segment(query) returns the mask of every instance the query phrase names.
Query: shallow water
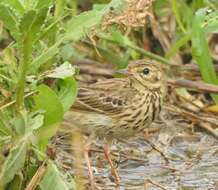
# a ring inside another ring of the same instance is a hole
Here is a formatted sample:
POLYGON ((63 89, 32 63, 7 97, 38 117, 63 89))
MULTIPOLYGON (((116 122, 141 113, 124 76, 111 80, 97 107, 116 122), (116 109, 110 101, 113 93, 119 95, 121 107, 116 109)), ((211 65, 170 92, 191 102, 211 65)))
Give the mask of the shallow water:
MULTIPOLYGON (((117 188, 116 187, 112 177, 108 163, 105 159, 103 153, 99 153, 102 149, 102 142, 98 141, 96 146, 93 146, 96 151, 91 151, 92 162, 96 180, 99 186, 104 190, 113 190, 118 189, 122 190, 155 190, 162 189, 156 185, 158 185, 168 190, 213 190, 218 189, 218 141, 208 134, 203 131, 196 131, 192 133, 188 127, 184 127, 186 125, 173 127, 172 126, 163 128, 160 132, 154 134, 149 137, 139 137, 126 141, 129 143, 116 143, 111 148, 112 153, 117 154, 113 157, 114 161, 118 162, 118 167, 117 169, 121 178, 121 186, 117 188), (151 180, 155 184, 147 183, 146 189, 144 184, 146 180, 151 180), (149 144, 146 140, 149 140, 149 144)), ((65 162, 65 165, 72 163, 72 156, 69 152, 68 148, 70 146, 61 144, 57 146, 59 150, 56 161, 59 164, 65 162)), ((72 173, 73 168, 69 168, 65 171, 72 173)), ((86 170, 84 174, 88 174, 86 170)))
MULTIPOLYGON (((138 144, 138 150, 137 157, 141 158, 142 162, 124 158, 121 158, 119 165, 117 169, 120 175, 122 180, 120 189, 144 189, 144 183, 146 179, 150 179, 154 182, 159 184, 168 190, 185 189, 204 190, 215 189, 218 181, 218 161, 217 157, 218 153, 218 145, 217 140, 203 132, 196 132, 192 135, 184 133, 185 132, 175 135, 172 139, 170 134, 165 143, 159 141, 163 135, 167 136, 165 131, 164 133, 160 133, 148 139, 157 146, 168 159, 168 163, 160 153, 155 150, 148 144, 143 141, 143 139, 137 139, 127 142, 135 145, 133 148, 123 143, 113 146, 113 151, 117 151, 119 146, 119 151, 125 154, 132 156, 129 152, 131 152, 131 148, 136 152, 138 144)), ((101 168, 97 168, 99 174, 95 174, 100 177, 104 176, 105 178, 104 189, 116 189, 109 179, 110 174, 109 169, 101 168)), ((149 190, 155 190, 160 188, 150 183, 147 188, 149 190)))

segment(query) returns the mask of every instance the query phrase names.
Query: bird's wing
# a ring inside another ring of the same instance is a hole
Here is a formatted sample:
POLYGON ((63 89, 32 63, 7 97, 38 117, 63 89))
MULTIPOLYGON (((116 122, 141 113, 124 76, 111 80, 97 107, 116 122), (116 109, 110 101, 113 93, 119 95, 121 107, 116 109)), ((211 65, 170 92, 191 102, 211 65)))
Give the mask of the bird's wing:
POLYGON ((127 106, 131 102, 132 98, 136 92, 131 88, 130 87, 130 82, 126 79, 109 79, 109 80, 98 82, 88 87, 84 87, 79 88, 77 99, 72 109, 82 110, 87 111, 93 111, 98 113, 113 114, 118 114, 122 112, 127 106))

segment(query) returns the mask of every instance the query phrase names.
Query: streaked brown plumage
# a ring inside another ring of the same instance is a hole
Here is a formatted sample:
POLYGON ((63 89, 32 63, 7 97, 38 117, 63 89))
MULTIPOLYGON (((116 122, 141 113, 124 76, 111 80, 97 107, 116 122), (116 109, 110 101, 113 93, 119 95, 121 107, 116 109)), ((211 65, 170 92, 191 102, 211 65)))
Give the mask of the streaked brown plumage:
POLYGON ((124 138, 132 136, 148 127, 157 116, 161 109, 161 103, 164 90, 164 82, 161 69, 159 64, 144 60, 139 60, 130 63, 126 71, 127 78, 115 78, 96 83, 87 87, 80 87, 78 93, 77 101, 69 112, 65 116, 65 124, 74 125, 80 128, 85 133, 93 133, 99 137, 110 138, 124 138))
MULTIPOLYGON (((110 141, 115 138, 127 138, 141 132, 153 122, 160 112, 162 99, 164 92, 164 81, 161 69, 161 65, 147 60, 140 60, 130 63, 124 73, 128 77, 124 78, 118 78, 110 79, 88 86, 79 88, 77 99, 71 110, 67 112, 64 118, 63 126, 69 130, 76 127, 80 129, 84 133, 91 134, 110 141)), ((108 148, 105 148, 105 154, 110 164, 117 183, 119 185, 120 178, 113 165, 112 161, 110 160, 108 148)), ((90 168, 89 173, 91 181, 94 179, 90 168)), ((87 161, 88 167, 91 168, 88 159, 87 161)))

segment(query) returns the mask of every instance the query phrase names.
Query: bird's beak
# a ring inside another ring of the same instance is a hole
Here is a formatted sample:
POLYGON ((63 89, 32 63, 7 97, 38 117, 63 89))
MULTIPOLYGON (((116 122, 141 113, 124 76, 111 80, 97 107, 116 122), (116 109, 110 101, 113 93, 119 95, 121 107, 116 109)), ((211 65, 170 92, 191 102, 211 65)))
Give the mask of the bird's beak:
POLYGON ((127 70, 129 69, 120 69, 116 71, 117 74, 121 74, 129 76, 130 75, 131 75, 129 71, 127 70))

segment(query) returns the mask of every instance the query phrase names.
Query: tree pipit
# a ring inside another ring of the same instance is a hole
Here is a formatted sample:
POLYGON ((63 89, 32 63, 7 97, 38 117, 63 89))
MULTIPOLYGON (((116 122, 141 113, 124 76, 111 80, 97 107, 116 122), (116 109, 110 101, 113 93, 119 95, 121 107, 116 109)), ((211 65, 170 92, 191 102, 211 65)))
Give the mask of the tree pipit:
MULTIPOLYGON (((148 60, 139 60, 130 63, 126 69, 121 71, 127 77, 123 78, 118 78, 108 79, 104 81, 98 82, 92 85, 84 87, 80 87, 78 91, 78 96, 76 101, 71 110, 67 112, 64 119, 64 123, 72 127, 77 126, 84 134, 91 134, 97 137, 106 139, 107 142, 111 143, 113 139, 121 139, 131 137, 138 133, 140 133, 152 123, 161 111, 162 99, 165 89, 163 73, 162 74, 161 64, 148 60)), ((115 176, 116 183, 119 184, 120 180, 119 176, 113 165, 109 155, 109 149, 105 145, 105 154, 111 166, 113 175, 115 176)))

